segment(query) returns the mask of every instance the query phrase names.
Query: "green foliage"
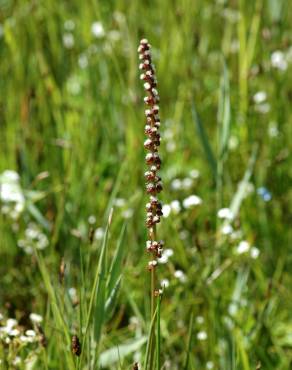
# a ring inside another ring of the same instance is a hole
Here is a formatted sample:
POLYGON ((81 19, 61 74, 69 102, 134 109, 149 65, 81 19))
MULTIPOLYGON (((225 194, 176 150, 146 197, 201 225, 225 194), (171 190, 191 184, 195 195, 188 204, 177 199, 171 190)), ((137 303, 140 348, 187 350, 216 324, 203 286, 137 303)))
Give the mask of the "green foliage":
POLYGON ((289 249, 291 242, 291 164, 289 151, 291 146, 291 14, 288 0, 248 1, 229 2, 224 0, 96 1, 5 1, 0 2, 0 148, 0 369, 132 369, 136 360, 147 369, 151 330, 155 331, 156 356, 154 362, 157 369, 201 369, 244 370, 260 368, 267 370, 286 370, 292 367, 292 311, 291 278, 292 262, 289 249), (167 278, 162 298, 157 304, 156 323, 150 318, 150 276, 147 270, 148 257, 145 252, 144 141, 143 99, 139 81, 137 47, 141 37, 147 37, 153 47, 153 59, 156 64, 161 111, 163 201, 171 211, 158 227, 158 234, 165 242, 169 253, 166 264, 160 264, 157 270, 158 282, 167 278), (75 356, 71 349, 72 335, 78 335, 81 345, 81 356, 75 356), (186 200, 190 195, 198 195, 203 203, 189 207, 186 200), (40 326, 29 317, 32 312, 43 316, 40 326), (218 211, 228 207, 230 214, 221 220, 218 211), (64 276, 59 271, 62 258, 66 266, 64 276), (35 330, 35 339, 28 339, 27 330, 35 330), (42 330, 48 345, 41 344, 42 330))

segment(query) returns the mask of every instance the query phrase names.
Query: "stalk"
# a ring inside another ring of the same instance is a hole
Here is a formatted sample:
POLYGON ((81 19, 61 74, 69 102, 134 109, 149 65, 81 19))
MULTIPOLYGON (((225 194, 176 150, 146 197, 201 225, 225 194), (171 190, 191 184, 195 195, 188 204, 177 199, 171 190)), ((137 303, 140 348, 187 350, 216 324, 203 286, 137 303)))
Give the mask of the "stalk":
MULTIPOLYGON (((160 296, 161 292, 157 287, 156 278, 156 273, 157 261, 162 255, 164 241, 157 241, 157 225, 160 221, 162 214, 162 206, 156 195, 162 191, 162 183, 158 172, 161 166, 161 160, 158 151, 160 144, 160 135, 159 130, 160 126, 159 109, 159 97, 157 89, 157 84, 155 68, 151 56, 151 46, 146 39, 142 39, 138 48, 139 58, 141 61, 139 68, 142 72, 140 78, 144 83, 144 89, 147 95, 143 98, 147 108, 145 111, 146 123, 144 131, 147 138, 144 143, 144 147, 148 152, 145 158, 148 169, 145 173, 146 185, 146 191, 149 196, 149 200, 146 206, 146 226, 148 230, 148 239, 146 245, 146 249, 150 256, 150 260, 148 264, 148 269, 150 273, 150 305, 151 321, 153 324, 153 328, 150 332, 147 348, 149 348, 149 362, 147 359, 145 370, 153 370, 155 357, 155 319, 155 298, 160 296)), ((158 370, 160 366, 159 361, 157 362, 158 370)))

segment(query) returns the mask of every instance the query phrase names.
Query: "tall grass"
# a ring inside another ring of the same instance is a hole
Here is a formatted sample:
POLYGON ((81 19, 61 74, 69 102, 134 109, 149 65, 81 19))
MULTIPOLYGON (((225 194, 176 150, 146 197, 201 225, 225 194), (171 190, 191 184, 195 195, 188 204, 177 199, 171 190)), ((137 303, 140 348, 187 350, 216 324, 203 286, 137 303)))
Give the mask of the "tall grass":
POLYGON ((153 3, 123 0, 100 2, 21 1, 16 3, 7 0, 0 3, 0 145, 1 149, 0 162, 0 369, 131 369, 136 361, 143 370, 149 352, 148 337, 151 326, 159 335, 161 341, 156 341, 156 369, 252 369, 285 370, 291 368, 291 261, 289 257, 291 192, 289 183, 291 134, 290 96, 291 74, 291 14, 288 1, 241 1, 233 3, 221 1, 161 1, 153 3), (159 229, 159 236, 167 240, 167 264, 162 266, 165 289, 161 305, 155 306, 156 323, 150 313, 149 278, 145 267, 144 248, 146 233, 144 222, 143 145, 143 123, 141 119, 141 90, 138 82, 136 44, 146 34, 153 45, 153 57, 156 63, 163 121, 161 155, 164 161, 161 175, 166 189, 161 196, 167 211, 159 229), (16 192, 21 195, 19 213, 13 214, 4 197, 3 184, 7 184, 6 169, 17 171, 16 192), (71 349, 74 334, 79 338, 82 353, 77 357, 71 349), (31 312, 42 316, 41 329, 30 318, 31 312), (62 282, 57 278, 61 259, 66 265, 62 282), (224 219, 218 217, 219 211, 228 207, 231 216, 224 219), (27 339, 26 330, 35 330, 35 339, 27 339), (39 330, 43 330, 48 345, 43 347, 39 330))

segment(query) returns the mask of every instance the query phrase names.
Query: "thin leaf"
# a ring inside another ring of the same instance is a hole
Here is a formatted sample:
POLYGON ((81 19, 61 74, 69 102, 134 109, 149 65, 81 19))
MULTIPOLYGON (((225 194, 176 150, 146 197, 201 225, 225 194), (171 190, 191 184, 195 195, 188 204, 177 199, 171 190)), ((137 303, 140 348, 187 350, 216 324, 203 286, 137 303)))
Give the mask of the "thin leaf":
POLYGON ((192 107, 192 114, 193 120, 196 126, 198 134, 206 156, 209 165, 213 175, 214 179, 215 180, 216 180, 217 168, 216 160, 214 155, 206 133, 204 127, 204 126, 193 104, 192 107))
POLYGON ((116 346, 105 351, 99 356, 99 365, 102 367, 107 367, 116 363, 121 359, 122 359, 134 352, 135 352, 140 349, 147 340, 146 336, 141 337, 141 338, 130 341, 118 346, 116 346))
POLYGON ((125 248, 123 248, 123 243, 126 227, 126 223, 125 223, 122 228, 119 238, 117 246, 110 269, 109 278, 107 286, 107 289, 110 296, 112 293, 112 291, 116 285, 117 281, 120 277, 121 275, 122 265, 122 261, 125 248))

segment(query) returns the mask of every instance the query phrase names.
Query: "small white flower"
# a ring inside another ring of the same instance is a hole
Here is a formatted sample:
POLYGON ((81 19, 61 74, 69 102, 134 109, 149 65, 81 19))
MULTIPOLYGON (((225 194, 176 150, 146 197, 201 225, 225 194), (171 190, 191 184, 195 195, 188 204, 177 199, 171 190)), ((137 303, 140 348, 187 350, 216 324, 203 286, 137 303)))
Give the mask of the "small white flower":
POLYGON ((171 183, 171 188, 174 190, 180 190, 182 187, 182 183, 180 179, 174 179, 171 183))
POLYGON ((241 241, 237 247, 237 249, 236 250, 238 254, 242 254, 248 252, 250 248, 250 244, 246 241, 241 241))
POLYGON ((165 278, 166 279, 162 279, 160 283, 160 284, 162 287, 163 288, 168 288, 170 284, 169 280, 165 278))
POLYGON ((89 225, 90 223, 91 225, 96 223, 96 217, 94 215, 90 215, 88 218, 89 225))
POLYGON ((271 66, 282 71, 284 71, 288 68, 288 64, 286 58, 285 59, 285 55, 282 51, 276 50, 278 51, 274 51, 271 55, 271 66))
POLYGON ((134 212, 134 210, 130 208, 125 210, 124 210, 122 214, 123 218, 128 219, 129 219, 133 216, 134 212))
POLYGON ((196 322, 201 325, 205 322, 203 321, 205 321, 203 316, 197 316, 196 318, 196 322))
POLYGON ((233 231, 233 227, 229 224, 225 224, 227 225, 223 225, 221 229, 221 233, 224 235, 228 235, 232 233, 233 231))
POLYGON ((201 341, 203 341, 207 339, 208 335, 207 335, 206 331, 201 331, 197 333, 197 339, 201 341))
POLYGON ((74 35, 72 33, 66 32, 68 33, 64 33, 62 37, 64 47, 68 49, 72 49, 74 46, 75 42, 74 35))
POLYGON ((94 37, 98 38, 102 38, 105 34, 105 32, 102 23, 98 21, 92 23, 91 28, 91 33, 92 33, 94 37))
POLYGON ((250 250, 250 252, 251 258, 256 259, 257 259, 260 253, 259 249, 256 247, 252 247, 250 250))
POLYGON ((36 336, 36 332, 34 331, 35 330, 29 329, 25 331, 25 335, 29 337, 35 337, 36 336))
POLYGON ((176 149, 176 143, 174 141, 170 140, 168 140, 166 144, 166 148, 167 152, 171 153, 175 151, 176 149))
POLYGON ((168 256, 166 254, 162 254, 162 255, 158 260, 159 263, 162 264, 166 264, 168 261, 168 256))
POLYGON ((107 36, 109 40, 115 42, 120 40, 121 38, 121 33, 117 30, 112 30, 108 32, 107 36))
POLYGON ((34 323, 41 323, 43 321, 43 317, 40 315, 35 313, 31 313, 29 316, 30 320, 34 323))
POLYGON ((218 218, 223 219, 232 220, 234 216, 232 212, 229 208, 221 208, 223 209, 218 210, 217 214, 218 218))
POLYGON ((165 249, 164 254, 168 257, 174 256, 173 255, 174 253, 172 249, 168 248, 169 249, 165 249))
POLYGON ((21 333, 20 332, 19 330, 14 328, 15 329, 11 329, 9 332, 9 335, 12 336, 17 336, 21 333))
POLYGON ((64 29, 67 31, 73 31, 75 28, 75 22, 73 20, 69 19, 65 21, 64 24, 64 29))
POLYGON ((214 363, 212 361, 208 361, 206 364, 206 369, 209 370, 213 369, 214 367, 214 363))
POLYGON ((188 237, 189 236, 189 232, 186 230, 182 230, 181 232, 180 230, 179 237, 181 240, 186 240, 188 237))
POLYGON ((264 102, 265 100, 266 102, 267 96, 267 95, 265 91, 260 91, 256 93, 253 97, 253 99, 256 104, 260 104, 264 102))
POLYGON ((71 299, 71 300, 75 300, 77 297, 77 291, 75 287, 72 287, 68 289, 68 293, 71 299))
POLYGON ((123 198, 116 198, 114 202, 114 205, 117 207, 124 207, 126 203, 125 199, 123 198))
POLYGON ((176 214, 178 214, 181 210, 181 206, 179 201, 177 200, 175 200, 171 202, 170 205, 172 211, 176 214))
POLYGON ((169 216, 171 212, 171 206, 167 204, 165 204, 162 207, 162 211, 164 219, 165 218, 169 217, 169 216))
POLYGON ((188 190, 192 187, 193 183, 193 179, 189 178, 186 178, 182 180, 182 186, 184 190, 188 190))
POLYGON ((268 103, 261 103, 263 104, 258 104, 255 108, 256 111, 260 113, 265 114, 269 112, 270 110, 270 104, 268 103))
POLYGON ((1 177, 3 177, 3 179, 7 182, 18 182, 20 178, 18 173, 16 171, 12 170, 6 170, 2 173, 1 177))
POLYGON ((184 272, 180 270, 176 270, 174 273, 174 277, 181 281, 182 283, 186 282, 187 279, 186 276, 184 272))
POLYGON ((16 366, 20 364, 21 364, 21 358, 18 356, 16 356, 13 361, 13 365, 16 366))
POLYGON ((195 179, 199 178, 200 174, 200 172, 196 169, 194 169, 190 171, 189 174, 191 178, 195 179))
POLYGON ((184 208, 190 208, 194 206, 200 205, 202 203, 202 199, 196 195, 191 195, 183 200, 183 204, 184 208))
POLYGON ((95 240, 101 240, 103 238, 104 234, 104 229, 101 227, 100 227, 96 229, 94 235, 95 240))
POLYGON ((279 134, 279 132, 278 127, 276 122, 270 122, 268 130, 268 133, 271 138, 274 138, 278 136, 279 134))
POLYGON ((10 329, 11 329, 17 325, 18 323, 16 319, 8 318, 10 319, 7 319, 6 323, 6 327, 10 329))
POLYGON ((233 135, 231 136, 230 137, 228 142, 228 146, 230 150, 234 150, 238 147, 239 141, 238 137, 237 137, 233 135))
POLYGON ((78 58, 78 64, 81 69, 83 69, 87 68, 88 64, 88 59, 86 55, 87 54, 81 54, 78 58))

